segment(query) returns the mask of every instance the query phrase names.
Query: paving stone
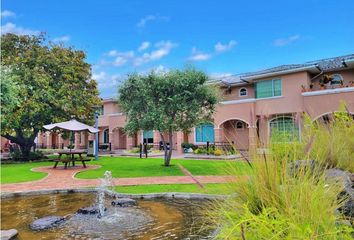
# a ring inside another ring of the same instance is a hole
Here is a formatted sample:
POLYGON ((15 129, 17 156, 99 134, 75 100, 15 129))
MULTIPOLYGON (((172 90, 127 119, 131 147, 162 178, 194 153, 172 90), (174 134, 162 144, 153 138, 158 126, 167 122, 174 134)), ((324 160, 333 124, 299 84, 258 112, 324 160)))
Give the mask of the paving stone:
MULTIPOLYGON (((93 165, 88 165, 87 168, 78 167, 65 169, 62 167, 58 167, 54 169, 50 166, 38 167, 31 170, 35 171, 48 173, 47 177, 40 180, 21 183, 1 184, 1 192, 12 193, 20 192, 37 191, 49 190, 74 189, 99 186, 102 182, 98 179, 78 179, 74 176, 79 172, 98 168, 101 166, 93 165)), ((117 178, 113 179, 114 185, 124 186, 158 184, 195 184, 195 180, 190 176, 161 176, 159 177, 148 177, 126 178, 117 178)), ((237 180, 237 178, 230 176, 192 176, 198 181, 202 183, 223 183, 237 180)))

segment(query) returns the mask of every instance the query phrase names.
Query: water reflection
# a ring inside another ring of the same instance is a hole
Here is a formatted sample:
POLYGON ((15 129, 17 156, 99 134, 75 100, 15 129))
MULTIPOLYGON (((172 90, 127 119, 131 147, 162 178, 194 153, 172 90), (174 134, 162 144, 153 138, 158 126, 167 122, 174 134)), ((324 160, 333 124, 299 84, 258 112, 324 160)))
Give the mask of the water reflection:
POLYGON ((204 210, 207 202, 186 200, 138 200, 138 206, 123 208, 117 208, 109 206, 112 199, 106 199, 106 203, 107 211, 104 217, 99 219, 95 216, 83 215, 73 215, 79 208, 89 206, 95 203, 95 194, 81 193, 76 193, 72 194, 60 194, 22 197, 18 197, 10 199, 3 199, 1 203, 1 208, 2 229, 9 229, 14 228, 19 231, 19 239, 31 240, 32 239, 125 239, 129 240, 162 239, 207 239, 210 231, 202 228, 205 219, 204 210), (61 216, 72 215, 66 223, 57 228, 39 232, 35 232, 29 229, 29 224, 36 219, 51 215, 61 216))

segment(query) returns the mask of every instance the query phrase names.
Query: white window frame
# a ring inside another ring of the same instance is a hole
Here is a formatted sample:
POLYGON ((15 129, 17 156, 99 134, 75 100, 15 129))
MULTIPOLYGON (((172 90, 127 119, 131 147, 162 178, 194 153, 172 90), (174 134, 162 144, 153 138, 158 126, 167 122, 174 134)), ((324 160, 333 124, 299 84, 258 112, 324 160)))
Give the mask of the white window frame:
POLYGON ((254 91, 256 101, 257 100, 268 99, 275 98, 279 98, 283 97, 283 82, 282 78, 274 78, 270 79, 266 79, 260 80, 255 82, 254 87, 254 91), (256 84, 259 82, 263 82, 266 81, 271 81, 272 83, 272 96, 270 97, 257 98, 256 89, 257 89, 256 84), (274 96, 274 81, 276 80, 280 80, 281 90, 281 95, 279 96, 274 96))
POLYGON ((102 136, 103 134, 102 139, 102 143, 104 144, 108 144, 110 142, 109 135, 109 128, 105 128, 107 129, 104 129, 103 133, 102 136), (107 130, 108 140, 108 142, 105 142, 105 134, 107 130))
MULTIPOLYGON (((279 115, 275 117, 274 117, 269 120, 267 124, 268 129, 267 133, 268 131, 268 139, 271 139, 271 122, 276 119, 279 118, 283 117, 284 118, 289 118, 293 119, 294 122, 297 126, 299 141, 301 141, 301 134, 302 130, 301 128, 301 124, 300 122, 296 122, 296 120, 293 116, 287 115, 279 115)), ((290 142, 291 141, 287 142, 290 143, 290 142)))

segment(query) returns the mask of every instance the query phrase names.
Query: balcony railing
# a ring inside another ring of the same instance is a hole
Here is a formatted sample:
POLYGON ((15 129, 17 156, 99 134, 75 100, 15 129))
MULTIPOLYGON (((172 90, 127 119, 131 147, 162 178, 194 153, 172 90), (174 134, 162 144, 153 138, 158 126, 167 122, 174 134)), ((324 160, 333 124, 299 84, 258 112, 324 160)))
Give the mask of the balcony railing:
POLYGON ((321 95, 334 94, 339 93, 354 92, 354 86, 352 87, 343 87, 339 88, 327 89, 311 91, 302 92, 302 96, 312 96, 321 95))

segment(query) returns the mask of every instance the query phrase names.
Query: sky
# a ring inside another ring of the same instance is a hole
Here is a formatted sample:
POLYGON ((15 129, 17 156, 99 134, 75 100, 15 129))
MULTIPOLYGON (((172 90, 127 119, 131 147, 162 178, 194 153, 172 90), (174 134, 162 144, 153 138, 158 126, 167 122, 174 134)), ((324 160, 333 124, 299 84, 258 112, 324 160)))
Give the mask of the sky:
POLYGON ((132 72, 145 73, 152 70, 161 71, 192 66, 204 71, 213 78, 259 70, 284 64, 301 63, 308 61, 354 53, 354 0, 325 0, 269 1, 195 0, 85 0, 62 0, 58 1, 38 0, 1 0, 1 33, 34 34, 45 31, 50 40, 85 51, 87 55, 87 60, 92 66, 93 78, 98 81, 101 98, 116 97, 119 84, 132 72))

